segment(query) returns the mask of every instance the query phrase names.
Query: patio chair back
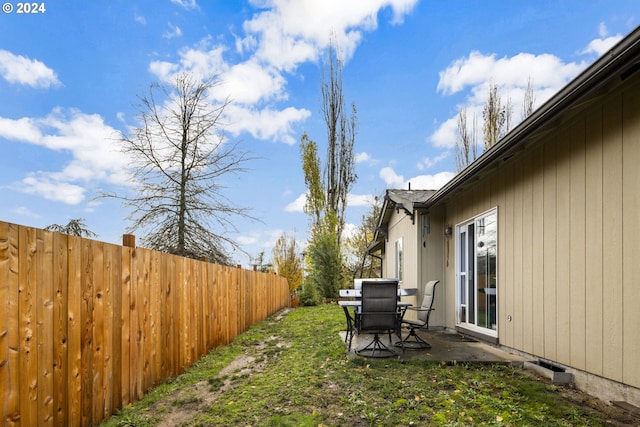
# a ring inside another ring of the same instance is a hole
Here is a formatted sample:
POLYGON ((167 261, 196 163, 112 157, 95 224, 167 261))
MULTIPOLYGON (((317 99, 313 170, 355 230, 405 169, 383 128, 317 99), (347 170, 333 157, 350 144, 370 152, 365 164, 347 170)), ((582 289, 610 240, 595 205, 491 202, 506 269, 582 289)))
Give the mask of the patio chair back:
POLYGON ((424 294, 420 309, 417 313, 418 320, 428 327, 429 318, 433 307, 435 292, 435 287, 439 282, 438 280, 434 280, 428 282, 425 287, 424 294))
POLYGON ((362 310, 360 314, 360 331, 379 331, 392 330, 398 327, 397 303, 398 299, 398 280, 390 280, 388 281, 362 281, 362 310))

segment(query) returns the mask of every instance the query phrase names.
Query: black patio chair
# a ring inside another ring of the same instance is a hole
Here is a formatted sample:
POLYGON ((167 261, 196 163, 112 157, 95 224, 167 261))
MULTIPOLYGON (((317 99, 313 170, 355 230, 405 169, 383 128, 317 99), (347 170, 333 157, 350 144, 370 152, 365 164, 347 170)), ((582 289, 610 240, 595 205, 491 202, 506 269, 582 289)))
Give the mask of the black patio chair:
POLYGON ((389 343, 391 343, 391 332, 398 333, 401 339, 400 328, 400 313, 398 309, 398 280, 390 280, 388 281, 362 281, 362 302, 361 311, 356 314, 358 317, 357 325, 358 333, 374 333, 374 338, 370 343, 361 349, 356 350, 356 354, 367 357, 391 357, 397 355, 396 351, 383 343, 380 338, 380 334, 389 333, 389 343))
POLYGON ((408 307, 406 312, 413 311, 417 313, 417 320, 402 318, 402 324, 407 325, 410 330, 409 334, 404 340, 400 341, 396 344, 408 349, 426 349, 431 348, 430 344, 416 334, 416 329, 428 329, 429 325, 429 320, 431 312, 434 311, 433 305, 435 293, 435 287, 439 282, 438 280, 428 281, 425 287, 423 300, 420 307, 408 307))

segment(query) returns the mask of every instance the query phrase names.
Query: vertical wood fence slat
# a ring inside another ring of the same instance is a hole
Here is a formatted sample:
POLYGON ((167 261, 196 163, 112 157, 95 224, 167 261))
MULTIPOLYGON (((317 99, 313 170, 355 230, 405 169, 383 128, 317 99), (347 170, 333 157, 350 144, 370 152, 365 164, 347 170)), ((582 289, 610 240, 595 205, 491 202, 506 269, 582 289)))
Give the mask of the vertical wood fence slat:
POLYGON ((121 319, 120 331, 121 353, 120 357, 121 361, 120 382, 120 400, 117 402, 116 407, 123 407, 132 401, 130 390, 131 379, 130 374, 131 360, 130 356, 131 350, 131 288, 131 270, 132 248, 128 247, 123 247, 120 254, 121 258, 121 270, 120 274, 121 280, 120 284, 121 304, 121 309, 120 313, 121 319))
POLYGON ((68 323, 67 338, 68 353, 67 358, 67 370, 68 374, 67 381, 67 417, 69 426, 82 426, 82 385, 83 381, 82 362, 82 253, 81 238, 68 236, 68 276, 67 319, 68 323))
POLYGON ((53 261, 54 299, 53 314, 54 366, 53 379, 54 401, 54 425, 68 425, 67 403, 68 395, 68 383, 67 379, 69 375, 68 366, 68 331, 69 327, 68 318, 68 285, 69 281, 68 274, 68 245, 67 236, 59 233, 53 233, 53 261))
POLYGON ((92 276, 93 290, 92 294, 93 312, 90 313, 92 328, 91 346, 92 352, 92 357, 91 364, 93 371, 93 377, 91 393, 92 403, 91 408, 92 412, 91 419, 96 420, 102 419, 103 407, 105 401, 104 390, 104 356, 106 344, 105 339, 105 319, 106 321, 104 278, 103 274, 104 268, 104 255, 102 249, 102 245, 96 242, 91 242, 90 249, 92 253, 93 266, 91 274, 92 276))
POLYGON ((123 238, 124 247, 8 223, 0 222, 0 426, 96 426, 117 410, 140 398, 152 386, 183 371, 211 349, 228 343, 255 323, 289 304, 288 286, 286 280, 278 276, 188 259, 135 247, 135 237, 128 235, 123 238))
POLYGON ((20 419, 19 368, 20 360, 19 349, 20 345, 18 296, 19 290, 19 255, 18 251, 19 229, 14 224, 0 223, 0 297, 6 295, 6 299, 0 298, 0 303, 3 307, 0 311, 0 391, 1 405, 0 414, 3 425, 10 426, 19 425, 20 419))
POLYGON ((18 298, 20 346, 19 366, 20 422, 24 425, 37 425, 37 359, 34 342, 35 327, 36 321, 35 317, 34 302, 36 291, 36 274, 35 265, 36 245, 35 228, 22 228, 19 233, 18 243, 19 267, 19 291, 18 298))
POLYGON ((36 316, 37 320, 36 329, 38 368, 37 396, 38 402, 38 426, 52 426, 54 421, 53 410, 54 399, 53 394, 54 345, 53 338, 54 327, 53 322, 53 296, 54 292, 53 273, 53 236, 51 232, 37 229, 36 235, 37 267, 36 265, 38 281, 36 288, 37 295, 36 316))
POLYGON ((81 338, 80 342, 81 360, 81 389, 80 398, 81 402, 80 406, 81 424, 85 426, 93 425, 93 413, 92 409, 93 387, 93 331, 94 325, 93 318, 94 300, 93 289, 93 271, 94 267, 93 252, 91 249, 91 241, 85 240, 80 241, 82 262, 80 283, 81 287, 80 293, 81 297, 80 315, 81 321, 81 338))

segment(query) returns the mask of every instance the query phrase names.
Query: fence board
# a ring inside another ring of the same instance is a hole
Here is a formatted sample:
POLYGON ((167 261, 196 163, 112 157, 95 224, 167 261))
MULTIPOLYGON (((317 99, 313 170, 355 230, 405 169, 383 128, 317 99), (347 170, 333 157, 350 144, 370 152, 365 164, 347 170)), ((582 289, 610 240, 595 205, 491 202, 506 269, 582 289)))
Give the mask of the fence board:
POLYGON ((91 281, 93 285, 92 300, 93 306, 91 339, 92 359, 91 364, 93 371, 93 375, 91 387, 92 411, 92 419, 99 420, 103 418, 104 404, 105 399, 104 392, 104 370, 105 358, 104 354, 106 345, 105 338, 105 310, 104 257, 102 246, 96 242, 91 242, 90 249, 92 253, 93 263, 92 276, 91 281))
POLYGON ((19 322, 18 299, 19 280, 18 253, 18 227, 12 224, 0 223, 0 304, 2 304, 0 311, 0 404, 0 419, 5 426, 19 425, 20 418, 19 381, 19 322))
POLYGON ((54 290, 53 321, 54 363, 53 380, 54 400, 55 404, 53 425, 68 425, 68 417, 66 403, 68 392, 68 338, 67 333, 69 326, 67 318, 68 312, 68 267, 67 236, 59 233, 52 233, 53 239, 53 272, 54 290))
POLYGON ((67 369, 68 375, 67 384, 67 417, 69 426, 82 426, 82 387, 83 381, 82 358, 82 251, 81 238, 68 236, 68 290, 67 303, 68 311, 67 315, 68 323, 67 339, 68 347, 68 362, 67 369))
POLYGON ((20 414, 21 412, 20 422, 26 425, 37 425, 37 384, 38 380, 37 371, 37 357, 34 342, 35 327, 36 321, 35 317, 34 300, 36 292, 36 271, 35 267, 36 241, 36 230, 32 228, 23 228, 19 233, 18 241, 19 247, 18 253, 19 257, 19 281, 18 300, 20 345, 19 372, 20 414))
POLYGON ((188 259, 139 248, 113 245, 81 238, 0 222, 0 425, 89 426, 99 424, 114 411, 140 398, 150 387, 167 378, 178 374, 214 347, 228 343, 252 324, 289 304, 287 280, 275 276, 188 259))
POLYGON ((53 410, 53 358, 53 333, 54 329, 53 318, 53 296, 54 292, 53 273, 53 236, 51 232, 40 230, 36 230, 36 255, 37 259, 36 272, 37 281, 36 288, 36 330, 38 378, 37 383, 38 426, 52 426, 54 421, 53 410))
POLYGON ((81 425, 86 426, 93 425, 92 396, 93 398, 93 331, 94 325, 93 318, 94 300, 93 289, 93 269, 94 265, 93 252, 91 246, 91 241, 85 240, 81 240, 82 259, 81 276, 81 305, 80 309, 81 337, 80 341, 81 361, 81 374, 80 407, 81 425))
POLYGON ((130 385, 131 351, 131 324, 130 320, 131 306, 131 269, 132 249, 128 247, 123 247, 121 253, 121 270, 120 274, 121 280, 120 286, 121 302, 121 312, 120 310, 121 322, 120 328, 121 334, 120 340, 121 344, 121 353, 120 357, 121 361, 120 382, 120 399, 116 407, 123 407, 132 401, 129 385, 130 385))

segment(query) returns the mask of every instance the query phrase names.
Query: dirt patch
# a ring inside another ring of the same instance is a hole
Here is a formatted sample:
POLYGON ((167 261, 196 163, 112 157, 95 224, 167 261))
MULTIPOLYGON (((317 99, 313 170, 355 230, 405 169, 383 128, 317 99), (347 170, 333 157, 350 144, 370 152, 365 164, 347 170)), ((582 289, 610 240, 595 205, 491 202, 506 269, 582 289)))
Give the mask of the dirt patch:
POLYGON ((277 341, 275 346, 282 347, 287 345, 277 337, 272 336, 266 341, 251 348, 251 354, 243 354, 237 357, 220 371, 216 376, 206 381, 202 381, 183 388, 172 395, 160 400, 150 407, 148 411, 155 419, 159 419, 158 427, 173 427, 186 424, 199 413, 215 403, 223 393, 233 388, 239 382, 251 376, 264 370, 269 360, 268 352, 263 351, 269 346, 274 346, 273 342, 277 341))

